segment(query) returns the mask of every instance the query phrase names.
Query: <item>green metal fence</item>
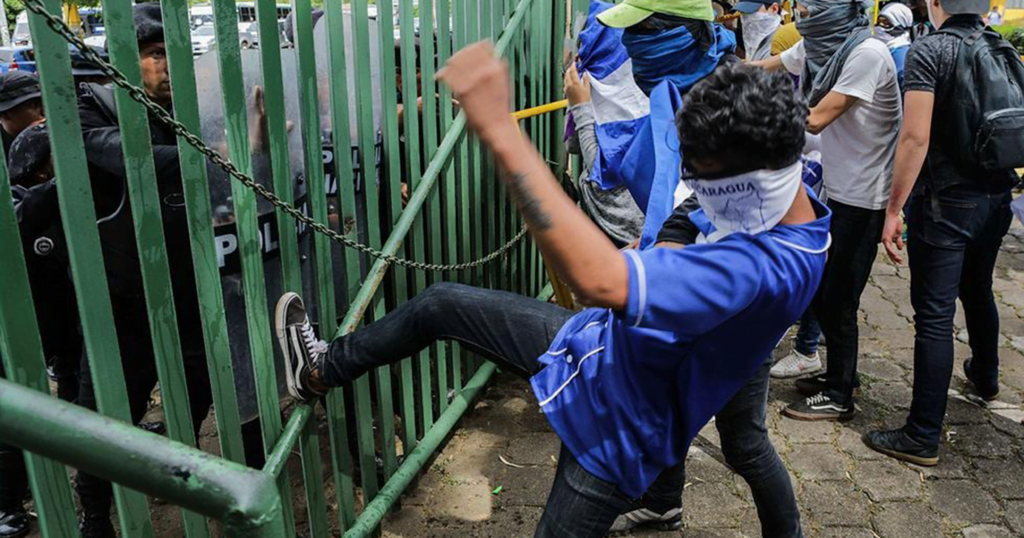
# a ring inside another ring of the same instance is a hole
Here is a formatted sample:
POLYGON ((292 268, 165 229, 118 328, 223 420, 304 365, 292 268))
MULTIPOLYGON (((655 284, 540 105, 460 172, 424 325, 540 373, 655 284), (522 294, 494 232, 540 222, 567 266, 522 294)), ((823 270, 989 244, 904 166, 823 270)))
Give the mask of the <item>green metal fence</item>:
MULTIPOLYGON (((348 391, 334 390, 319 407, 282 403, 268 309, 280 291, 305 291, 322 335, 343 334, 381 316, 434 281, 447 280, 543 296, 546 278, 540 254, 528 240, 519 241, 489 263, 462 270, 433 272, 403 267, 337 244, 263 201, 241 182, 230 180, 230 201, 240 266, 237 280, 244 304, 244 343, 226 319, 223 248, 217 241, 209 165, 203 155, 179 136, 178 149, 220 455, 196 450, 178 332, 146 109, 119 87, 116 97, 127 181, 169 440, 129 426, 128 402, 98 231, 66 41, 35 13, 29 16, 56 169, 59 200, 84 339, 101 416, 41 394, 50 390, 12 202, 0 199, 3 292, 0 296, 0 347, 8 379, 0 383, 0 434, 3 442, 24 447, 41 534, 47 538, 78 536, 66 463, 112 480, 122 538, 154 537, 147 495, 181 506, 183 534, 190 538, 211 536, 207 518, 216 519, 231 536, 364 536, 373 533, 391 506, 441 444, 495 368, 452 344, 438 344, 393 368, 383 368, 356 381, 348 391), (245 402, 238 390, 239 347, 251 365, 267 463, 262 470, 245 469, 241 436, 245 402), (301 477, 289 477, 288 459, 297 450, 301 477), (271 234, 278 241, 274 256, 266 255, 271 234), (329 445, 330 461, 321 461, 321 445, 329 445), (271 291, 267 274, 280 282, 271 291)), ((458 115, 448 90, 433 83, 433 75, 454 51, 479 39, 492 39, 511 67, 515 107, 521 109, 559 99, 566 2, 532 0, 396 0, 397 14, 362 0, 324 2, 325 15, 314 29, 310 0, 293 0, 295 48, 282 48, 276 0, 257 0, 258 74, 265 114, 253 123, 234 0, 215 0, 216 61, 223 118, 221 152, 246 176, 254 171, 250 132, 265 128, 269 168, 262 184, 288 204, 305 205, 311 218, 385 255, 447 265, 483 258, 516 238, 523 224, 496 180, 497 169, 478 142, 465 136, 465 118, 458 115), (399 125, 397 77, 401 73, 403 96, 422 95, 423 114, 405 113, 399 125), (400 39, 402 55, 396 59, 392 39, 400 39), (410 195, 403 204, 401 182, 407 181, 410 195), (325 155, 333 160, 325 177, 325 155), (412 53, 419 34, 420 55, 412 53)), ((193 59, 187 0, 161 0, 176 119, 194 133, 203 133, 203 105, 196 76, 204 58, 193 59)), ((130 2, 103 0, 110 60, 135 86, 142 82, 130 2)), ((521 122, 553 167, 562 171, 560 111, 521 122)), ((50 13, 60 13, 60 0, 39 0, 50 13)), ((0 166, 0 190, 8 192, 7 168, 0 166)))

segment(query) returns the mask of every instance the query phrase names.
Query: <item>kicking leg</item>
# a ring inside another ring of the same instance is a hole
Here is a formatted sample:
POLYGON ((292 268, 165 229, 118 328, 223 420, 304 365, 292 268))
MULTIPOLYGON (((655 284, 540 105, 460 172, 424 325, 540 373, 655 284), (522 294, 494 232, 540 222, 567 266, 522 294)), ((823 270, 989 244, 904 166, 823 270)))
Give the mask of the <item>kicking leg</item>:
POLYGON ((421 350, 438 340, 453 340, 518 375, 529 378, 536 370, 537 358, 543 354, 561 326, 574 314, 569 310, 530 298, 506 292, 476 288, 457 284, 441 283, 432 286, 378 321, 327 344, 319 341, 309 323, 300 299, 293 294, 286 295, 279 301, 277 316, 278 336, 289 363, 288 374, 290 391, 299 399, 308 399, 360 376, 372 369, 396 362, 421 350))

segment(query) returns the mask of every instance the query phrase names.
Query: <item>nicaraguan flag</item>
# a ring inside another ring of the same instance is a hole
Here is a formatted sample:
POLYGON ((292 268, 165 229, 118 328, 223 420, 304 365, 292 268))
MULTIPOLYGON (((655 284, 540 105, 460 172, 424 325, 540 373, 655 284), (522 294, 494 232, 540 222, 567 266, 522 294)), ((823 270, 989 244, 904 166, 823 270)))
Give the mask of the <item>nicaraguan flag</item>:
MULTIPOLYGON (((606 27, 596 20, 596 16, 614 5, 603 1, 593 1, 590 5, 587 22, 579 37, 578 70, 582 73, 589 73, 591 84, 591 98, 595 113, 598 154, 589 178, 606 191, 623 185, 623 177, 619 171, 623 159, 641 125, 650 113, 649 99, 640 89, 634 81, 631 61, 621 41, 623 30, 606 27)), ((646 207, 638 202, 641 209, 646 207)))

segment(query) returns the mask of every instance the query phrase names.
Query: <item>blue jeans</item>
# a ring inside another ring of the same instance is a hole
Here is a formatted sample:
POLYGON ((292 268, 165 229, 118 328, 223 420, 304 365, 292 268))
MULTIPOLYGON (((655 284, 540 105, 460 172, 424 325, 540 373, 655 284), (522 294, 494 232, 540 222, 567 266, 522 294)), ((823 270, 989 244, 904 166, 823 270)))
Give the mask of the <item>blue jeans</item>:
MULTIPOLYGON (((377 322, 332 342, 323 370, 323 381, 333 387, 355 379, 373 369, 396 362, 421 350, 437 340, 452 340, 496 363, 503 369, 527 379, 539 370, 538 358, 544 354, 557 332, 574 313, 566 309, 515 294, 446 283, 433 285, 377 322)), ((718 424, 727 461, 746 479, 752 488, 765 531, 763 536, 800 537, 799 516, 788 474, 770 443, 765 426, 769 366, 767 362, 752 381, 738 393, 719 415, 718 424)), ((617 516, 632 506, 632 500, 620 493, 615 485, 599 479, 585 470, 563 445, 555 479, 541 520, 536 530, 536 537, 600 538, 605 535, 617 516)), ((680 506, 684 477, 683 465, 664 471, 647 496, 680 506)))
POLYGON ((821 333, 819 322, 812 309, 808 308, 801 318, 795 340, 794 349, 798 352, 806 356, 814 356, 818 350, 821 333))
POLYGON ((927 189, 911 199, 908 252, 911 275, 911 300, 915 313, 914 383, 912 404, 904 431, 915 440, 931 447, 939 444, 954 360, 953 332, 957 297, 963 305, 972 356, 972 382, 984 392, 998 388, 998 350, 999 318, 992 291, 992 275, 1001 244, 1012 220, 1010 192, 990 193, 962 186, 956 186, 934 193, 927 189))

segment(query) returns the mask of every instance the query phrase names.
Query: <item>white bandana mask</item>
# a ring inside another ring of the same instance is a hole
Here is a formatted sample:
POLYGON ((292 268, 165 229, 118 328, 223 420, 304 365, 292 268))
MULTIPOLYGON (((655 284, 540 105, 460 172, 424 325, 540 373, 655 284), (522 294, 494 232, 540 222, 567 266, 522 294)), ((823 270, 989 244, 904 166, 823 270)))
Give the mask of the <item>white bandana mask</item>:
POLYGON ((754 13, 742 15, 741 20, 743 31, 743 35, 744 47, 746 51, 748 60, 758 60, 764 58, 754 58, 759 48, 768 36, 773 34, 781 24, 781 18, 778 14, 770 12, 754 12, 754 13))
POLYGON ((774 228, 788 212, 802 184, 802 165, 799 161, 790 166, 779 170, 758 170, 735 176, 715 180, 693 179, 686 180, 687 185, 695 191, 702 209, 716 230, 705 238, 707 242, 716 242, 733 233, 757 234, 774 228))

